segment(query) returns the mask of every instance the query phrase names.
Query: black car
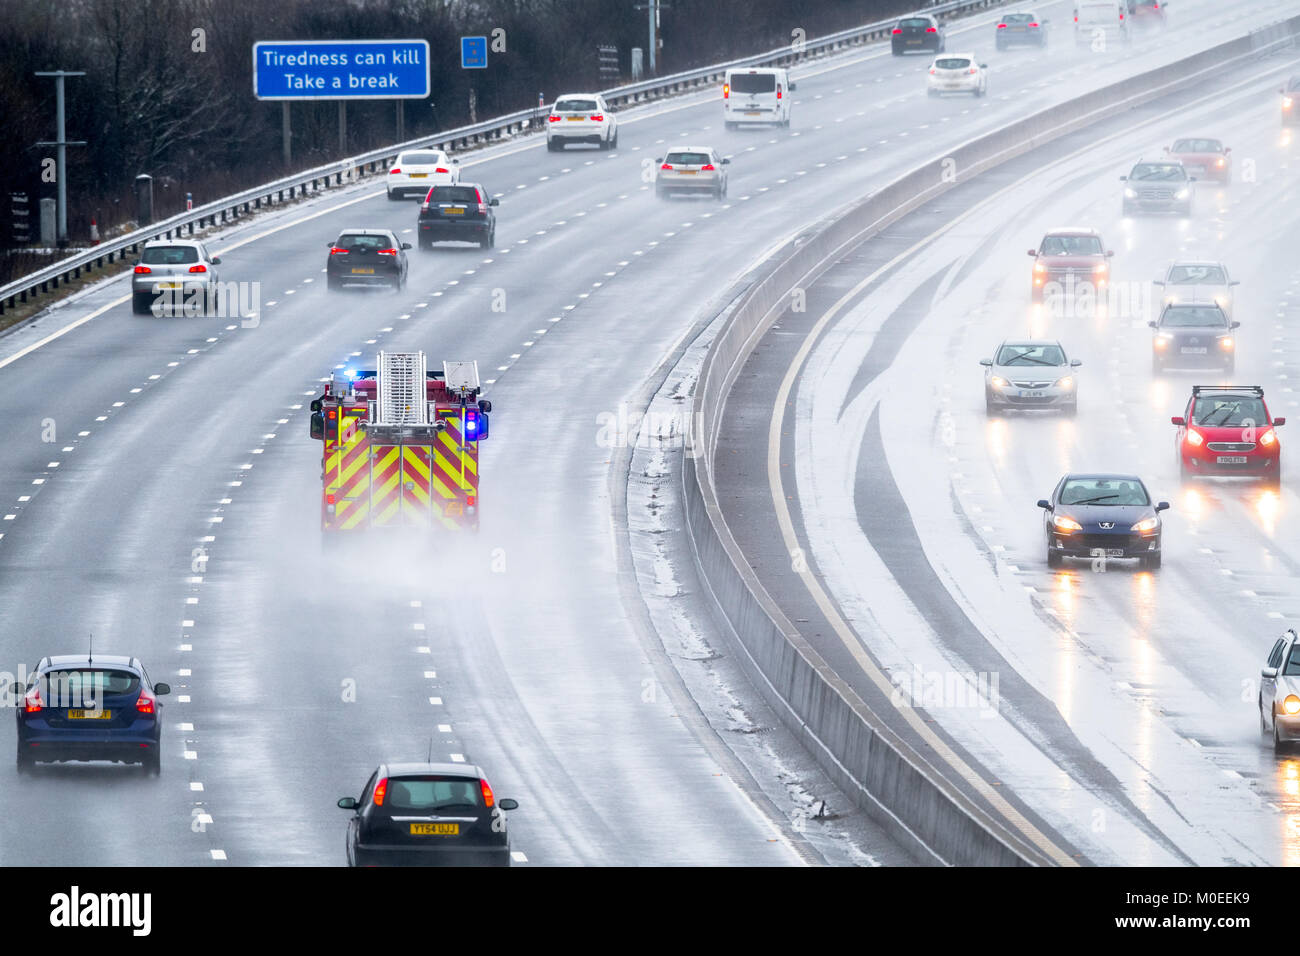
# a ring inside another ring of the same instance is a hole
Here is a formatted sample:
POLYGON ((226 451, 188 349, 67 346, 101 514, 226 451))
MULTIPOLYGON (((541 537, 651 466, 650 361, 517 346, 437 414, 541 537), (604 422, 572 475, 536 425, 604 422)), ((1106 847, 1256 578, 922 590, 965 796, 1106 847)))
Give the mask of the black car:
POLYGON ((996 26, 995 46, 999 51, 1004 50, 1013 45, 1031 45, 1041 48, 1047 46, 1048 34, 1048 20, 1036 13, 1023 11, 1005 13, 996 26))
POLYGON ((1067 474, 1058 483, 1050 500, 1039 500, 1036 505, 1043 509, 1048 565, 1053 568, 1061 567, 1065 558, 1137 558, 1141 567, 1155 569, 1161 566, 1161 520, 1158 513, 1169 508, 1168 502, 1153 502, 1145 484, 1137 476, 1106 474, 1067 474))
POLYGON ((420 249, 429 249, 434 242, 447 240, 477 242, 481 248, 492 248, 495 243, 495 208, 500 204, 498 199, 489 197, 483 186, 471 182, 432 187, 420 209, 418 220, 418 241, 420 249))
POLYGON ((505 812, 518 808, 515 799, 496 799, 481 769, 473 765, 433 763, 394 763, 380 765, 370 778, 360 798, 343 797, 337 802, 340 808, 354 811, 349 823, 346 847, 349 866, 400 865, 408 866, 449 865, 510 866, 511 859, 505 812))
POLYGON ((1136 212, 1166 212, 1189 216, 1193 211, 1195 177, 1189 175, 1182 163, 1177 161, 1154 161, 1136 163, 1129 174, 1119 179, 1126 184, 1123 191, 1122 214, 1128 216, 1136 212))
POLYGON ((1236 342, 1233 332, 1241 323, 1230 319, 1217 303, 1193 304, 1171 303, 1164 306, 1159 319, 1148 323, 1154 331, 1152 343, 1152 371, 1158 373, 1169 367, 1220 367, 1227 373, 1235 369, 1236 342))
POLYGON ((1300 73, 1290 77, 1285 85, 1278 90, 1281 95, 1281 121, 1283 125, 1294 125, 1300 122, 1300 73))
POLYGON ((892 30, 891 39, 891 51, 894 56, 900 56, 907 52, 918 51, 945 52, 945 33, 943 24, 933 15, 915 14, 900 19, 892 30))
POLYGON ((139 659, 125 656, 61 655, 42 658, 26 686, 14 685, 17 723, 17 771, 28 772, 36 762, 105 761, 140 764, 152 775, 160 774, 161 703, 156 699, 171 692, 167 683, 152 683, 139 659))
POLYGON ((347 284, 391 286, 396 292, 405 287, 408 271, 408 261, 405 250, 410 249, 412 244, 400 242, 392 231, 375 229, 349 229, 341 232, 337 239, 329 244, 330 250, 327 265, 327 288, 338 289, 347 284))

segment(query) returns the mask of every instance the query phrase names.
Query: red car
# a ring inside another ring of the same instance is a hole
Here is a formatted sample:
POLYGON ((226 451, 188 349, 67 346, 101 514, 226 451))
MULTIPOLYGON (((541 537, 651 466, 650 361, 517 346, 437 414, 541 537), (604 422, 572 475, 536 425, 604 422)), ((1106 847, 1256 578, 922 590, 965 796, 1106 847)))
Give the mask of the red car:
POLYGON ((1201 181, 1210 180, 1225 182, 1230 181, 1231 162, 1227 154, 1232 150, 1217 139, 1192 137, 1175 140, 1172 145, 1164 150, 1172 159, 1180 161, 1190 175, 1201 181))
POLYGON ((1285 424, 1285 417, 1272 418, 1263 399, 1263 389, 1258 386, 1194 386, 1185 415, 1172 417, 1170 422, 1179 427, 1176 440, 1180 475, 1185 480, 1196 475, 1260 477, 1273 487, 1280 486, 1280 444, 1274 429, 1285 424))
POLYGON ((1097 295, 1109 285, 1110 267, 1108 260, 1115 253, 1106 249, 1098 231, 1088 228, 1057 228, 1046 234, 1038 249, 1030 249, 1027 253, 1034 258, 1031 290, 1033 301, 1042 302, 1045 290, 1068 296, 1078 294, 1090 283, 1093 295, 1097 295))

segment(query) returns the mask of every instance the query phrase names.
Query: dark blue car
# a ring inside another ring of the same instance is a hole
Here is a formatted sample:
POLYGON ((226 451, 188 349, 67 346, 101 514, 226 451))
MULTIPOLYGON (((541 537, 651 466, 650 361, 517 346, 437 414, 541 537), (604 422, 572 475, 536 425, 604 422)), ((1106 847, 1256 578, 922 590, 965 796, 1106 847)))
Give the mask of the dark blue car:
POLYGON ((29 771, 36 762, 84 761, 109 761, 140 764, 152 775, 160 774, 161 697, 171 691, 167 683, 152 684, 141 662, 132 657, 63 655, 42 658, 26 687, 16 690, 17 768, 20 773, 29 771))
POLYGON ((1049 567, 1060 567, 1066 557, 1085 558, 1136 558, 1142 567, 1153 569, 1161 566, 1161 512, 1169 508, 1169 502, 1154 502, 1141 479, 1132 475, 1096 474, 1069 474, 1060 480, 1050 500, 1038 500, 1037 505, 1044 510, 1044 527, 1049 567))

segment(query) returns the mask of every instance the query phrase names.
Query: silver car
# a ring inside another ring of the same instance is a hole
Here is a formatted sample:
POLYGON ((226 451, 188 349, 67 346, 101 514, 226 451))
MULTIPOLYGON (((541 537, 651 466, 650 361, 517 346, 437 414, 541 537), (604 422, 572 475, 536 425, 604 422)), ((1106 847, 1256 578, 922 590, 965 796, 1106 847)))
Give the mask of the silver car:
POLYGON ((1258 704, 1261 733, 1267 735, 1271 733, 1275 752, 1281 752, 1285 746, 1300 740, 1300 639, 1294 629, 1289 629, 1273 646, 1261 675, 1258 704))
POLYGON ((990 416, 1004 409, 1059 408, 1065 415, 1072 416, 1077 413, 1077 382, 1073 370, 1083 364, 1077 359, 1070 360, 1059 341, 1043 340, 1007 340, 999 346, 993 358, 980 360, 985 369, 985 389, 986 411, 990 416))
POLYGON ((730 159, 722 157, 711 147, 691 146, 676 148, 656 160, 658 167, 655 182, 655 195, 663 199, 671 192, 706 192, 719 201, 726 196, 728 179, 726 166, 730 165, 730 159))
POLYGON ((1164 288, 1162 306, 1176 304, 1217 304, 1230 318, 1233 312, 1234 300, 1233 288, 1241 283, 1237 280, 1231 280, 1227 268, 1219 261, 1177 261, 1169 266, 1162 278, 1155 280, 1154 285, 1164 288))
POLYGON ((200 314, 219 309, 219 275, 215 268, 222 260, 211 254, 202 242, 195 240, 153 240, 144 244, 140 258, 135 265, 132 280, 132 307, 135 314, 168 313, 200 314))

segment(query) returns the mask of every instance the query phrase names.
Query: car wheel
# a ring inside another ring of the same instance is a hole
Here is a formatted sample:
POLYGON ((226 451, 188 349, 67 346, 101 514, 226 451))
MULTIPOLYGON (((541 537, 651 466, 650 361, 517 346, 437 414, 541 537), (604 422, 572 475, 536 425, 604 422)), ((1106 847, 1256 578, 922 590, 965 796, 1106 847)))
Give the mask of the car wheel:
POLYGON ((161 770, 161 756, 156 746, 152 751, 147 754, 143 762, 143 768, 147 775, 154 776, 160 776, 161 770))
POLYGON ((387 190, 387 197, 389 201, 398 201, 401 197, 395 194, 393 190, 387 190))
POLYGON ((135 314, 146 314, 150 313, 152 296, 150 293, 133 293, 132 298, 132 309, 135 314))
POLYGON ((327 289, 332 290, 337 290, 341 288, 341 282, 337 276, 327 275, 327 289))
POLYGON ((34 761, 29 754, 25 753, 21 748, 20 743, 16 752, 16 772, 21 775, 30 773, 34 766, 34 761))
POLYGON ((553 152, 557 151, 561 148, 557 141, 552 139, 548 139, 547 143, 547 147, 548 151, 553 152))
POLYGON ((1265 476, 1264 483, 1265 487, 1280 490, 1281 486, 1280 461, 1278 461, 1275 471, 1265 476))
POLYGON ((667 194, 665 190, 659 188, 655 188, 655 194, 656 198, 662 200, 666 198, 667 194))
POLYGON ((600 139, 597 144, 600 151, 607 151, 610 147, 608 136, 600 139))
POLYGON ((1192 477, 1192 472, 1188 469, 1180 454, 1178 458, 1178 470, 1180 482, 1187 483, 1192 477))
POLYGON ((491 243, 491 237, 490 233, 484 233, 480 239, 478 244, 481 249, 486 249, 490 247, 491 243))
POLYGON ((1049 568, 1060 568, 1063 564, 1063 556, 1054 549, 1049 546, 1047 552, 1047 563, 1049 568))
POLYGON ((616 149, 618 145, 618 131, 616 127, 611 138, 610 145, 610 150, 616 149))
POLYGON ((1285 745, 1281 738, 1276 718, 1273 719, 1272 724, 1273 747, 1276 754, 1281 754, 1285 749, 1285 745))
POLYGON ((1268 735, 1270 729, 1264 717, 1263 708, 1262 697, 1257 699, 1257 707, 1259 719, 1261 735, 1268 735))
POLYGON ((1224 370, 1226 374, 1234 374, 1235 370, 1235 356, 1225 363, 1224 370))
POLYGON ((723 197, 723 191, 721 186, 717 186, 714 190, 714 197, 715 201, 721 201, 723 197))
POLYGON ((1127 217, 1132 216, 1132 209, 1130 205, 1126 202, 1122 204, 1122 216, 1127 217))
POLYGON ((995 43, 996 50, 1000 52, 1006 50, 1006 45, 1000 41, 995 43))
POLYGON ((933 98, 937 96, 937 92, 931 88, 927 88, 927 97, 933 98))
POLYGON ((1141 561, 1141 566, 1149 570, 1155 570, 1161 568, 1161 553, 1157 553, 1143 557, 1141 561))
POLYGON ((891 52, 893 56, 899 56, 903 55, 902 49, 898 47, 892 47, 891 52))
POLYGON ((1076 401, 1064 406, 1063 410, 1064 416, 1073 418, 1077 416, 1078 408, 1076 399, 1076 401))
POLYGON ((1157 356, 1153 355, 1152 358, 1152 374, 1161 374, 1163 371, 1163 364, 1157 356))

